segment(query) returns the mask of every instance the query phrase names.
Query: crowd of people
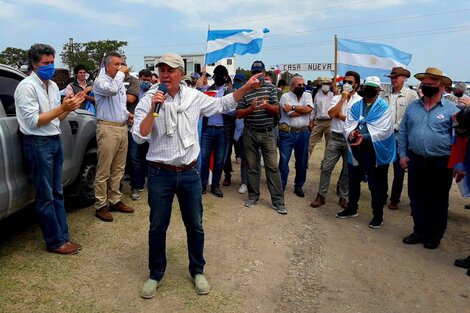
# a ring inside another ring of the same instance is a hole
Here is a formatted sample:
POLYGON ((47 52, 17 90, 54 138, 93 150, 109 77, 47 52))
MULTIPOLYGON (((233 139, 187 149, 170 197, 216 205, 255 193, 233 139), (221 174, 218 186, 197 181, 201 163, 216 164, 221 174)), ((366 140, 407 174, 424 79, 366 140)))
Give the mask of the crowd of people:
MULTIPOLYGON (((305 197, 304 186, 307 180, 308 163, 315 145, 324 137, 326 142, 316 195, 309 206, 316 208, 325 205, 333 169, 342 157, 342 166, 336 189, 340 209, 335 216, 341 219, 357 217, 362 182, 367 182, 371 195, 372 218, 368 226, 378 230, 383 224, 388 195, 388 167, 393 164, 393 181, 388 209, 398 210, 406 171, 408 175, 408 193, 414 225, 412 232, 402 240, 406 244, 421 244, 428 249, 437 249, 446 231, 450 189, 454 172, 450 159, 461 105, 470 105, 464 82, 452 86, 452 80, 433 66, 413 76, 421 82, 418 92, 404 85, 411 73, 403 67, 393 67, 388 76, 391 82, 390 90, 382 90, 381 78, 376 76, 362 77, 355 71, 347 71, 340 87, 329 78, 317 78, 315 90, 308 87, 303 77, 296 75, 287 82, 281 79, 276 86, 262 61, 252 62, 250 79, 239 73, 231 78, 226 67, 217 65, 211 78, 205 71, 186 76, 184 61, 177 53, 166 53, 158 61, 155 74, 146 69, 140 71, 137 78, 132 76, 119 53, 108 53, 103 61, 105 71, 92 82, 87 81, 85 68, 78 64, 74 70, 75 79, 64 90, 62 100, 57 86, 53 81, 55 50, 48 45, 36 44, 28 51, 33 73, 19 84, 15 96, 23 148, 33 171, 37 210, 48 251, 61 254, 76 254, 82 246, 70 240, 64 207, 61 174, 63 155, 60 139, 59 121, 79 107, 96 113, 98 159, 95 182, 95 216, 105 222, 113 222, 113 212, 134 213, 134 208, 122 201, 121 185, 126 169, 130 175, 131 199, 140 200, 143 189, 147 186, 150 211, 149 242, 149 278, 141 289, 142 298, 152 298, 165 273, 166 265, 166 233, 170 220, 173 199, 176 194, 187 234, 189 269, 197 294, 207 294, 211 290, 204 274, 204 239, 202 198, 210 184, 210 192, 217 197, 224 197, 220 184, 224 173, 223 186, 232 185, 232 146, 240 169, 239 194, 247 194, 244 206, 250 209, 260 202, 261 165, 264 167, 272 208, 282 216, 288 213, 284 197, 288 184, 290 160, 294 151, 295 171, 292 190, 297 197, 305 197)), ((470 276, 470 258, 456 260, 455 266, 466 267, 470 276)), ((462 176, 465 172, 455 167, 462 176)))

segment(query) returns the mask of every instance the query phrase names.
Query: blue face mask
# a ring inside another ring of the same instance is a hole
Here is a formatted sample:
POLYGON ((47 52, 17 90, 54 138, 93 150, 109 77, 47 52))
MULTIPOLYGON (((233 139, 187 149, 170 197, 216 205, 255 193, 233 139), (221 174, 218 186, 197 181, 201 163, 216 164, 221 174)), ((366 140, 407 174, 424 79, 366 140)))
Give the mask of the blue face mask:
POLYGON ((37 73, 41 79, 42 78, 44 80, 51 80, 54 75, 55 71, 54 64, 50 64, 43 66, 39 66, 37 73))
POLYGON ((141 81, 140 83, 140 87, 143 92, 145 92, 150 89, 151 85, 152 86, 151 82, 145 81, 141 81))

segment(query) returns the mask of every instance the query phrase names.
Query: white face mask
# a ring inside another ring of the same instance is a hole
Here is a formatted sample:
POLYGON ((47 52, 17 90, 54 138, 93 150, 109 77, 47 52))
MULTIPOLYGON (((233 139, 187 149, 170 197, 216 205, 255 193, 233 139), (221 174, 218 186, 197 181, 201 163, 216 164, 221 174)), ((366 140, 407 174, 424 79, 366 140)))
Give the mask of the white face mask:
POLYGON ((352 85, 347 83, 348 84, 343 84, 343 90, 347 91, 348 92, 352 92, 353 90, 353 89, 352 85))
POLYGON ((322 91, 326 93, 329 91, 330 91, 330 86, 328 85, 322 85, 322 91))

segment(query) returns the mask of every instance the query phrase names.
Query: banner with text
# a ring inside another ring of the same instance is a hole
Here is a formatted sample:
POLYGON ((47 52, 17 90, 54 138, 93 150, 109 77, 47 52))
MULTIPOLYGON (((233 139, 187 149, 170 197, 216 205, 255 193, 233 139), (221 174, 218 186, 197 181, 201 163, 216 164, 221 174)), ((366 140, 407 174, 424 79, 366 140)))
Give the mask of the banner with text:
POLYGON ((279 66, 280 70, 284 72, 287 71, 291 72, 294 71, 334 71, 334 63, 294 63, 290 64, 280 64, 279 66))

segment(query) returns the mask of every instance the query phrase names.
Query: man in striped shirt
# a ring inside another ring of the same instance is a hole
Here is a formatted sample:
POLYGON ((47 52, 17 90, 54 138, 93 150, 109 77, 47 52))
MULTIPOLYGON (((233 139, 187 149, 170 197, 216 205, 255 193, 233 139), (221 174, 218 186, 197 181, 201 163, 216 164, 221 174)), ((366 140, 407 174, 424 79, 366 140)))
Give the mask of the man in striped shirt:
MULTIPOLYGON (((239 102, 237 108, 237 118, 244 118, 244 136, 243 140, 248 171, 248 188, 249 198, 245 203, 245 207, 252 207, 259 202, 260 194, 260 149, 262 153, 268 185, 271 195, 272 206, 279 214, 287 214, 287 210, 285 206, 280 174, 277 162, 277 152, 275 139, 273 129, 280 114, 276 87, 272 84, 265 82, 259 88, 243 96, 239 102)), ((263 62, 259 61, 255 61, 252 65, 251 70, 252 74, 265 73, 265 67, 263 62)))
POLYGON ((147 156, 149 167, 147 184, 148 188, 150 212, 149 247, 149 278, 141 290, 141 298, 151 298, 155 296, 157 287, 164 275, 166 267, 166 231, 169 225, 174 194, 177 196, 182 217, 186 228, 189 260, 189 269, 197 294, 206 294, 210 292, 209 285, 204 275, 205 260, 203 256, 204 240, 204 232, 202 224, 202 186, 197 163, 197 159, 200 151, 197 129, 200 115, 209 116, 219 113, 227 113, 234 110, 237 102, 244 95, 260 85, 257 75, 253 76, 245 85, 234 92, 219 98, 210 97, 199 91, 191 88, 182 83, 185 72, 183 59, 175 53, 167 53, 160 58, 157 65, 161 84, 167 87, 168 93, 164 94, 155 84, 140 101, 135 110, 135 117, 132 131, 133 137, 137 143, 149 142, 149 150, 147 156))

